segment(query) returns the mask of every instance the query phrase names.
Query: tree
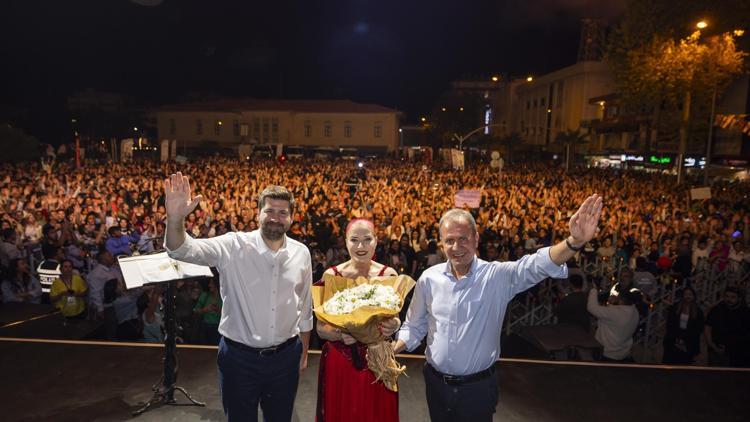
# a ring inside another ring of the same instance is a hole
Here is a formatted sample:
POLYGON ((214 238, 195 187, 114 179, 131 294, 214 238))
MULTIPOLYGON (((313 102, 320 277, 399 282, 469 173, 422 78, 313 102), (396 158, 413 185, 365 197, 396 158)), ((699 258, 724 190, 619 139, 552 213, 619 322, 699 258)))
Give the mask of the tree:
POLYGON ((676 128, 679 141, 678 152, 678 184, 682 181, 682 162, 689 144, 701 144, 706 137, 703 132, 710 119, 708 108, 714 91, 718 94, 726 89, 733 77, 741 72, 746 53, 737 50, 733 34, 726 33, 712 37, 702 43, 700 31, 696 31, 687 38, 679 40, 655 38, 647 45, 642 48, 631 51, 628 55, 630 71, 624 75, 624 87, 632 99, 644 99, 655 106, 655 127, 673 135, 676 128), (672 124, 663 129, 657 125, 662 122, 672 124), (695 128, 691 128, 693 119, 701 123, 695 128), (692 131, 698 136, 690 137, 692 131))
POLYGON ((0 156, 0 162, 19 162, 39 159, 40 154, 39 147, 39 142, 36 138, 25 133, 25 132, 6 123, 0 123, 0 148, 3 152, 0 156))
POLYGON ((708 17, 713 29, 708 39, 699 30, 684 38, 687 28, 695 28, 695 22, 706 15, 707 3, 699 0, 632 0, 629 6, 626 16, 610 37, 606 59, 612 70, 626 111, 635 114, 651 114, 650 144, 661 142, 677 143, 679 155, 683 155, 691 146, 698 147, 705 141, 710 119, 710 108, 714 94, 720 95, 729 85, 734 77, 742 71, 746 54, 738 46, 736 37, 739 33, 731 30, 747 21, 750 5, 748 0, 711 4, 712 14, 708 17))
POLYGON ((565 149, 565 171, 568 172, 570 164, 570 160, 571 152, 574 156, 575 152, 576 146, 587 144, 588 142, 589 135, 579 129, 580 130, 568 130, 564 132, 559 132, 556 136, 554 141, 563 145, 565 149))

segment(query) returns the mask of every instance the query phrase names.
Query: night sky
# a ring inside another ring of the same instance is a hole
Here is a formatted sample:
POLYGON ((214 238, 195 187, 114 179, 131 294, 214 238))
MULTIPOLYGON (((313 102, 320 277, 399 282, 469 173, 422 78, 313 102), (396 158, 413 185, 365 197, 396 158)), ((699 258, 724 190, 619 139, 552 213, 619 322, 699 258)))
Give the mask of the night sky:
MULTIPOLYGON (((419 0, 252 1, 192 0, 15 0, 4 3, 0 19, 3 93, 0 103, 3 107, 22 108, 51 121, 66 118, 64 99, 84 87, 129 95, 137 104, 146 106, 184 100, 191 93, 239 97, 319 99, 342 98, 385 105, 405 111, 408 122, 427 112, 453 79, 470 76, 541 74, 575 62, 581 17, 614 17, 623 11, 624 0, 609 2, 593 0, 471 0, 453 1, 419 0)), ((26 130, 42 134, 45 130, 31 127, 26 130)))

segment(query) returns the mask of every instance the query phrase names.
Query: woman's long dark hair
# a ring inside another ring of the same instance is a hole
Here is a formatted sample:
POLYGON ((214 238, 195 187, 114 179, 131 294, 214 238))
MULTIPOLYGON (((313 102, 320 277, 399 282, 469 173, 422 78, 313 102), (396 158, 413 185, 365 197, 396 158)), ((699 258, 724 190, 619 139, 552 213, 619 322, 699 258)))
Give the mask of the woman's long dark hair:
POLYGON ((10 261, 10 274, 9 281, 11 282, 11 286, 14 292, 17 293, 28 290, 31 286, 31 278, 29 273, 19 273, 18 268, 19 261, 24 260, 21 258, 17 258, 10 261))
POLYGON ((682 297, 684 297, 684 293, 689 290, 693 295, 693 300, 688 309, 689 318, 692 319, 696 318, 698 312, 697 299, 697 295, 694 289, 690 286, 686 286, 681 293, 681 298, 674 310, 675 314, 679 317, 682 312, 683 306, 684 308, 684 303, 682 297))

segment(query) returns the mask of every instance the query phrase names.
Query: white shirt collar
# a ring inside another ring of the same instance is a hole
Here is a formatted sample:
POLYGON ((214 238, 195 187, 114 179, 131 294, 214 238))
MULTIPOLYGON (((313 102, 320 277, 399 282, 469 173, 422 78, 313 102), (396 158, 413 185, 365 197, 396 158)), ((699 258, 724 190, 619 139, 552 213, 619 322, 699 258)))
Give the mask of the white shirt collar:
POLYGON ((287 247, 288 243, 286 233, 283 238, 284 239, 282 246, 276 252, 269 248, 262 236, 260 228, 253 233, 256 233, 256 246, 257 250, 260 255, 269 255, 275 257, 284 254, 285 257, 287 253, 287 247))

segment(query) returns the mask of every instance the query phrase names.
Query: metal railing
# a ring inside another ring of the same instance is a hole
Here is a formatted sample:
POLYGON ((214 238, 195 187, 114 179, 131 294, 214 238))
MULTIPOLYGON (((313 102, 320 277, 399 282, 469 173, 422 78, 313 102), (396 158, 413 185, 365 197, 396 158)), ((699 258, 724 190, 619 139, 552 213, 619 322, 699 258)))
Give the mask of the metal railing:
MULTIPOLYGON (((634 346, 639 346, 643 351, 643 360, 649 362, 655 361, 666 330, 667 312, 670 306, 678 301, 683 289, 689 285, 695 290, 698 304, 705 314, 714 306, 721 301, 723 293, 727 286, 737 286, 746 293, 746 300, 750 300, 750 293, 747 288, 750 283, 750 266, 747 262, 729 261, 723 266, 702 257, 689 278, 682 278, 671 272, 665 272, 657 277, 658 286, 650 296, 643 297, 649 309, 642 317, 634 337, 634 346)), ((508 306, 504 328, 505 334, 518 333, 521 327, 555 323, 554 309, 557 302, 567 288, 567 284, 558 280, 547 279, 531 290, 518 295, 508 306)), ((579 262, 579 267, 588 279, 597 278, 600 282, 600 288, 606 292, 619 278, 621 270, 626 266, 623 262, 615 262, 605 259, 597 258, 592 260, 579 262)))

